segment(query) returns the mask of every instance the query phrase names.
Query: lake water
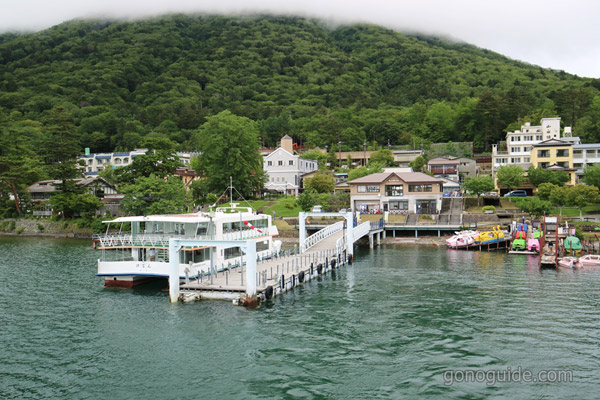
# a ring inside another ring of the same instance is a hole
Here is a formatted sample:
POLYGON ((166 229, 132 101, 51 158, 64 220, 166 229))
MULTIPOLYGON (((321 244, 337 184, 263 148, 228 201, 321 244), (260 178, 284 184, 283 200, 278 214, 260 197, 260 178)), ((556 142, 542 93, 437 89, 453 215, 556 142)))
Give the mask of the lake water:
POLYGON ((269 398, 597 398, 599 390, 600 352, 600 272, 539 271, 535 259, 498 253, 449 251, 433 247, 383 246, 377 249, 358 248, 355 263, 296 289, 253 311, 224 302, 169 304, 167 293, 154 286, 131 290, 103 289, 103 280, 95 276, 97 255, 89 242, 23 238, 0 238, 0 311, 1 329, 0 398, 149 399, 213 398, 228 399, 269 398), (570 370, 574 382, 558 383, 503 383, 455 382, 451 386, 448 370, 507 370, 570 370))

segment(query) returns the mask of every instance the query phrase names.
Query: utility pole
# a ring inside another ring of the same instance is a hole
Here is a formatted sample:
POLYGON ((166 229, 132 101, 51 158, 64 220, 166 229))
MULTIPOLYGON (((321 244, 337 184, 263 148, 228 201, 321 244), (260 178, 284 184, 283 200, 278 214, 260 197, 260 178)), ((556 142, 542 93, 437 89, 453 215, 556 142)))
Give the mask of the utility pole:
POLYGON ((340 141, 338 141, 338 156, 339 160, 338 163, 338 167, 341 168, 341 146, 342 142, 340 141))
POLYGON ((365 166, 367 165, 366 152, 366 144, 367 146, 366 139, 363 144, 363 166, 365 166))

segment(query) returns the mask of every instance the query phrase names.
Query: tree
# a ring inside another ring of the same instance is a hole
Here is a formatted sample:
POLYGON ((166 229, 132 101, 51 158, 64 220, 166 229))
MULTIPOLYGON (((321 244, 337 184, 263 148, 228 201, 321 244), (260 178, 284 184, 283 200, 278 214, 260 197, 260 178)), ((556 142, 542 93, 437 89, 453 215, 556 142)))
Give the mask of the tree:
POLYGON ((317 193, 313 190, 309 189, 307 190, 306 190, 298 196, 297 203, 304 212, 309 212, 316 203, 317 193))
POLYGON ((64 218, 71 218, 78 215, 88 214, 92 214, 103 205, 97 197, 90 193, 59 192, 53 195, 50 199, 50 204, 55 211, 62 211, 64 218))
MULTIPOLYGON (((114 177, 119 184, 134 184, 139 177, 148 177, 151 175, 161 178, 171 175, 176 171, 177 167, 182 165, 175 152, 168 150, 159 150, 155 151, 149 151, 148 153, 136 156, 130 165, 115 169, 113 173, 114 177)), ((110 178, 110 172, 106 177, 110 178)))
POLYGON ((318 165, 320 170, 325 170, 326 168, 327 160, 328 158, 327 153, 322 152, 318 150, 311 150, 302 154, 301 157, 305 159, 314 160, 318 162, 318 165))
POLYGON ((229 111, 223 111, 218 114, 207 118, 207 120, 201 127, 198 133, 201 138, 199 142, 201 154, 199 160, 201 171, 207 177, 209 189, 214 192, 221 193, 229 186, 231 176, 233 180, 233 184, 239 193, 248 198, 252 193, 262 189, 265 177, 262 158, 259 152, 258 129, 257 124, 248 118, 236 116, 229 111))
POLYGON ((594 186, 590 186, 581 184, 579 184, 569 189, 568 195, 568 204, 578 207, 580 211, 580 220, 583 220, 582 213, 583 213, 582 209, 586 206, 596 203, 600 200, 600 192, 598 188, 594 186))
POLYGON ((411 161, 409 164, 410 168, 411 166, 415 172, 424 172, 424 170, 427 165, 427 159, 424 157, 420 155, 415 158, 415 160, 411 161))
POLYGON ((13 194, 15 209, 17 214, 21 214, 20 205, 20 194, 26 191, 26 186, 36 181, 41 174, 39 164, 32 150, 26 144, 22 136, 10 134, 12 132, 5 131, 0 136, 0 185, 6 187, 13 194))
POLYGON ((372 153, 369 159, 369 162, 377 163, 382 165, 385 167, 390 167, 395 165, 393 153, 388 149, 382 149, 372 153))
POLYGON ((525 181, 524 171, 521 167, 514 165, 508 165, 499 167, 496 174, 497 178, 498 184, 506 187, 510 191, 522 185, 525 181))
POLYGON ((520 209, 520 210, 529 214, 533 217, 540 217, 550 213, 552 209, 552 203, 548 201, 540 199, 536 197, 515 199, 514 200, 520 209))
POLYGON ((547 182, 545 183, 541 183, 539 186, 537 191, 537 195, 540 199, 545 200, 549 200, 550 198, 551 193, 554 189, 558 187, 559 186, 553 183, 547 182))
POLYGON ((594 164, 596 165, 589 166, 585 168, 583 177, 583 181, 588 185, 592 185, 596 187, 600 188, 600 164, 594 164))
POLYGON ((383 172, 383 166, 378 163, 374 163, 370 162, 368 166, 355 169, 348 171, 348 180, 350 181, 365 176, 375 173, 383 172))
POLYGON ((134 184, 125 185, 122 190, 124 197, 121 203, 121 208, 130 215, 168 214, 184 212, 186 208, 188 194, 186 192, 183 182, 179 179, 174 177, 170 177, 166 180, 153 174, 148 177, 140 176, 134 184))
POLYGON ((331 174, 327 174, 323 172, 316 172, 313 178, 306 179, 304 182, 305 189, 313 190, 318 193, 332 193, 335 188, 335 178, 331 174))
POLYGON ((494 185, 492 177, 483 176, 485 177, 475 177, 467 178, 463 186, 467 190, 472 193, 477 195, 478 198, 480 194, 494 190, 494 185))
POLYGON ((562 186, 569 181, 569 175, 564 171, 554 171, 549 169, 545 169, 541 167, 534 168, 533 166, 530 166, 527 173, 528 179, 535 188, 544 183, 552 183, 558 186, 562 186))
POLYGON ((570 187, 562 186, 556 186, 550 191, 549 198, 550 202, 560 208, 559 214, 562 215, 562 208, 569 203, 568 197, 569 199, 569 193, 571 189, 570 187))
POLYGON ((46 136, 42 145, 41 152, 45 160, 46 167, 51 177, 60 181, 57 187, 62 193, 83 193, 84 188, 75 183, 74 179, 79 178, 83 175, 77 160, 78 155, 81 154, 81 150, 71 115, 64 108, 56 108, 49 111, 45 122, 44 129, 46 136))

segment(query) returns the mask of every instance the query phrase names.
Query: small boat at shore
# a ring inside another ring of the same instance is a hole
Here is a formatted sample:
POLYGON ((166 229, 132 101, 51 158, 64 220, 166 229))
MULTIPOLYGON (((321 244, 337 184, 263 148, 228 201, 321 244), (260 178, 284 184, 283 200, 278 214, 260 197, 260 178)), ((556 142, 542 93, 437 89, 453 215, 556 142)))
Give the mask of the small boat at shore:
POLYGON ((578 258, 576 257, 569 257, 571 256, 564 257, 558 262, 559 267, 569 269, 595 270, 600 269, 600 255, 585 255, 578 258))
POLYGON ((495 243, 505 241, 505 233, 501 230, 499 226, 494 226, 492 231, 480 232, 479 235, 475 236, 475 243, 482 245, 495 243))
POLYGON ((466 231, 455 232, 455 235, 445 241, 448 248, 458 248, 467 247, 475 243, 475 237, 479 235, 479 231, 465 230, 466 231))

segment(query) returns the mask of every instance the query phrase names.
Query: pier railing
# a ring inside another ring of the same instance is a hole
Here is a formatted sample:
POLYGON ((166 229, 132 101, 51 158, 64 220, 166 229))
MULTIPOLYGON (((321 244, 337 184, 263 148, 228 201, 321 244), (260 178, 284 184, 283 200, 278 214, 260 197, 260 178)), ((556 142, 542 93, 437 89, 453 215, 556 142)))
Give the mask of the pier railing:
POLYGON ((334 224, 330 225, 325 228, 320 230, 314 234, 308 237, 301 245, 301 251, 305 251, 311 247, 327 237, 331 236, 331 235, 344 229, 344 225, 345 221, 341 221, 334 224))
POLYGON ((361 238, 369 233, 372 228, 371 227, 371 223, 367 221, 359 225, 355 228, 354 227, 353 235, 354 241, 355 241, 361 238))

